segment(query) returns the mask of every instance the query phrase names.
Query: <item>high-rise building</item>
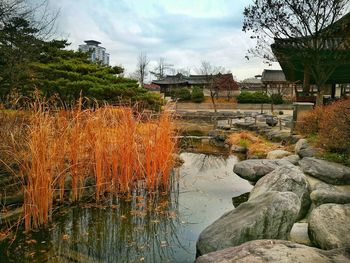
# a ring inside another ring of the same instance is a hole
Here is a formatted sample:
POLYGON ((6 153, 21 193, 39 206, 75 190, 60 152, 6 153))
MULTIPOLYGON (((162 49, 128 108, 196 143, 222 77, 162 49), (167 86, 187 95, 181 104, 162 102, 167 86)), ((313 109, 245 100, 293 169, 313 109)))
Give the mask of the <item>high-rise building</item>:
POLYGON ((91 52, 91 56, 90 57, 91 61, 96 62, 100 62, 105 65, 109 65, 109 53, 106 53, 106 49, 98 45, 102 43, 94 40, 93 40, 85 40, 87 41, 83 41, 87 44, 79 45, 79 50, 83 52, 91 52))

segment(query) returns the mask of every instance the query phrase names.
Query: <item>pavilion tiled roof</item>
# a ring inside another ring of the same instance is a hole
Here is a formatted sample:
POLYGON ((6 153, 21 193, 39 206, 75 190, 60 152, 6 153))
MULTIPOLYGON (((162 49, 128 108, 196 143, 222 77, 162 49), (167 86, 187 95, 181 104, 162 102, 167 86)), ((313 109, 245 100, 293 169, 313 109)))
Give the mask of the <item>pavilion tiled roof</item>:
POLYGON ((261 77, 262 82, 286 82, 286 78, 282 70, 269 70, 265 69, 262 74, 262 79, 261 77))
POLYGON ((210 80, 214 80, 214 87, 222 90, 239 90, 238 84, 237 83, 233 78, 232 74, 230 73, 226 74, 222 74, 220 73, 216 75, 195 75, 185 76, 179 73, 180 74, 174 75, 167 75, 164 79, 160 80, 155 80, 151 82, 158 85, 182 85, 180 84, 187 85, 207 85, 210 80))

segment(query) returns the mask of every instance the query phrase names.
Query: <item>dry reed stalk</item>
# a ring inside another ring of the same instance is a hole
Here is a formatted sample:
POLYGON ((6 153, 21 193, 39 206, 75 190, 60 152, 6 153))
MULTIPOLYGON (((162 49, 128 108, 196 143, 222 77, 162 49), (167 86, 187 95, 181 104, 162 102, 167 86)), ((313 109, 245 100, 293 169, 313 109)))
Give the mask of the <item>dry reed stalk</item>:
POLYGON ((26 183, 24 188, 25 194, 25 229, 35 228, 48 222, 51 216, 55 189, 59 189, 60 201, 65 197, 65 184, 69 174, 71 178, 71 201, 78 201, 83 194, 84 184, 87 177, 95 178, 95 197, 98 202, 105 193, 122 194, 130 194, 141 185, 150 191, 156 191, 161 188, 167 190, 169 185, 169 178, 172 165, 172 158, 176 143, 174 134, 174 128, 169 113, 162 113, 156 121, 139 114, 135 114, 131 108, 117 108, 108 106, 94 110, 83 110, 79 108, 71 111, 50 112, 39 107, 33 114, 28 135, 28 146, 27 157, 21 168, 21 172, 26 183), (142 180, 145 184, 139 184, 142 180))
POLYGON ((27 158, 21 165, 22 174, 26 183, 24 187, 24 203, 25 225, 26 230, 28 230, 32 227, 36 228, 38 226, 47 224, 51 216, 53 197, 53 189, 52 185, 53 179, 53 166, 52 158, 55 154, 50 147, 52 136, 52 120, 48 113, 39 111, 32 116, 28 139, 28 153, 27 158))

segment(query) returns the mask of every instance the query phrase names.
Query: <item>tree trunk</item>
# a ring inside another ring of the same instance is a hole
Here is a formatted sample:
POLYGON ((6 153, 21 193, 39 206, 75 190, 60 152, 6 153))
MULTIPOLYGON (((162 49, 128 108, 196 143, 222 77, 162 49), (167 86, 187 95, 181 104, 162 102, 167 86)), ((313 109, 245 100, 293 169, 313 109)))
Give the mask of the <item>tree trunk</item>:
POLYGON ((308 69, 305 68, 304 70, 304 74, 303 89, 303 95, 305 96, 309 95, 310 91, 310 74, 308 70, 308 69))
POLYGON ((214 95, 211 91, 211 98, 214 110, 215 113, 217 113, 217 109, 215 101, 215 93, 214 95))
POLYGON ((321 87, 321 89, 318 89, 317 93, 316 102, 316 106, 322 106, 323 104, 323 99, 324 91, 321 87))

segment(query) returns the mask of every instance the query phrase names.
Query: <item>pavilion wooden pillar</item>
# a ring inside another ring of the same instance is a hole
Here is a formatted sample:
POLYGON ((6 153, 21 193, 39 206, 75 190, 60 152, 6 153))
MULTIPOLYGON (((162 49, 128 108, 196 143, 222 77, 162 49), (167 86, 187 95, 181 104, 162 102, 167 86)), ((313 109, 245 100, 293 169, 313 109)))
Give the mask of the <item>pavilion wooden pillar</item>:
POLYGON ((334 99, 335 98, 336 90, 336 84, 332 84, 331 93, 331 98, 334 99))

